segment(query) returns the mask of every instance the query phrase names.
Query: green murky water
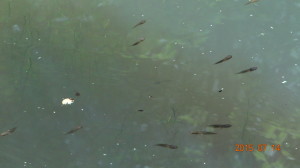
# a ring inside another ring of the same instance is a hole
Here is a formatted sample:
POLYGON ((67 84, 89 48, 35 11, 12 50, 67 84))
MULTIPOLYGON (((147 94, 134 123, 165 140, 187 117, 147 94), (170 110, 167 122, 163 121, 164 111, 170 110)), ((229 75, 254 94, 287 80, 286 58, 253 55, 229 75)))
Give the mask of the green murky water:
POLYGON ((171 0, 89 0, 83 1, 67 0, 2 0, 0 4, 0 90, 0 133, 17 126, 16 131, 6 136, 0 136, 0 166, 4 168, 26 167, 71 168, 121 167, 136 168, 167 168, 192 167, 215 168, 220 167, 298 168, 299 162, 300 118, 299 95, 300 53, 299 46, 300 26, 298 21, 300 4, 298 1, 262 0, 256 3, 245 5, 247 1, 237 0, 171 0), (231 124, 233 127, 220 129, 207 127, 212 124, 231 124), (214 135, 191 135, 192 131, 208 131, 218 133, 214 135), (236 144, 253 145, 254 151, 245 147, 243 151, 236 151, 236 144), (62 98, 74 98, 74 104, 61 106, 62 98), (217 65, 213 64, 228 55, 233 55, 232 59, 217 65), (154 144, 163 144, 176 145, 177 149, 163 148, 154 144), (84 127, 73 134, 63 134, 80 125, 84 127), (252 67, 258 67, 257 70, 243 74, 236 73, 252 67), (266 151, 258 151, 259 144, 267 144, 266 151), (140 20, 146 20, 145 24, 132 29, 140 20), (129 46, 141 38, 146 39, 136 46, 129 46), (280 149, 272 150, 272 145, 280 145, 280 149))

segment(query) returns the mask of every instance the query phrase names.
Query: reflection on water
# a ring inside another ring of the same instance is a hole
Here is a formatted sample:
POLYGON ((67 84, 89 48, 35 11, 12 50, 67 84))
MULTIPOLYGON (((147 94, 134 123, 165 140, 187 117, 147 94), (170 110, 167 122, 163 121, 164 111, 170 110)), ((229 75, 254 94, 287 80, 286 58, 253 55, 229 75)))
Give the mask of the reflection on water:
POLYGON ((46 1, 17 1, 5 0, 0 2, 1 53, 0 64, 1 111, 0 122, 1 142, 0 167, 133 167, 137 168, 174 167, 297 167, 299 163, 299 120, 300 111, 297 105, 299 97, 299 25, 296 18, 299 18, 299 2, 271 1, 260 1, 246 5, 247 1, 204 0, 188 1, 143 0, 139 1, 128 0, 46 1))

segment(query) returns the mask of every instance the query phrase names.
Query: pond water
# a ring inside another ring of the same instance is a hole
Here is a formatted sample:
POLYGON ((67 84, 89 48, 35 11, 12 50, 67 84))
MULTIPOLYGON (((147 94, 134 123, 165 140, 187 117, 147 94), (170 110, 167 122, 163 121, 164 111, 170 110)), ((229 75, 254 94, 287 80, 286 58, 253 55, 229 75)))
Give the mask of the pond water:
POLYGON ((300 107, 298 102, 300 93, 300 51, 299 46, 300 30, 299 17, 300 1, 262 0, 246 5, 247 0, 125 0, 2 0, 0 4, 0 86, 1 90, 0 113, 0 166, 4 168, 26 167, 31 168, 41 167, 56 168, 103 168, 170 168, 189 167, 218 168, 216 167, 247 168, 259 167, 266 168, 298 168, 300 164, 300 130, 300 107), (213 124, 231 124, 230 128, 213 128, 213 124), (217 64, 216 63, 229 55, 233 57, 217 64), (67 98, 70 104, 62 105, 62 101, 67 98))

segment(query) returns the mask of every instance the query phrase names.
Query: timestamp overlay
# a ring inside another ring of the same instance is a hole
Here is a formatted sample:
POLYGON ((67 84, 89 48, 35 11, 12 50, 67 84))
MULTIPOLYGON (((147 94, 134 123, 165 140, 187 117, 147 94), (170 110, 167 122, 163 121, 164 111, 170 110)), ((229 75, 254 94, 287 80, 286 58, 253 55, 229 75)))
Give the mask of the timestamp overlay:
POLYGON ((281 145, 279 144, 274 145, 273 143, 273 145, 263 144, 256 144, 258 145, 250 144, 235 144, 235 151, 239 152, 248 151, 256 151, 263 152, 267 150, 267 148, 273 151, 280 151, 281 149, 281 145))

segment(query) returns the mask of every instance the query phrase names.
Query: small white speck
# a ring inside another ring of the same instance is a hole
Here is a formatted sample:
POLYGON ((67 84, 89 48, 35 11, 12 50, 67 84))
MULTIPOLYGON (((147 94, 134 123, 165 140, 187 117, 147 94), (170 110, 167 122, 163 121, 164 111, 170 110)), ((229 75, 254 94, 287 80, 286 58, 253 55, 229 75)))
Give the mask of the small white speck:
POLYGON ((202 32, 204 30, 200 29, 199 31, 202 32))
POLYGON ((144 146, 145 147, 147 147, 146 143, 144 146))
POLYGON ((133 151, 136 151, 136 148, 133 148, 133 151))
POLYGON ((222 11, 223 10, 219 10, 220 14, 222 11))
POLYGON ((183 46, 180 48, 185 48, 183 46))
POLYGON ((25 109, 23 112, 27 112, 25 109))
POLYGON ((39 57, 37 59, 39 60, 43 57, 39 57))
POLYGON ((203 55, 206 53, 201 53, 203 55))
POLYGON ((152 156, 155 157, 157 155, 153 154, 152 156))
POLYGON ((224 97, 220 98, 224 100, 225 98, 224 97))
POLYGON ((293 34, 292 30, 290 33, 291 34, 293 34))
POLYGON ((266 35, 264 33, 260 33, 261 37, 262 36, 266 35))
POLYGON ((25 39, 27 40, 30 39, 26 37, 25 39))
POLYGON ((177 60, 174 60, 176 59, 172 60, 174 62, 177 60))
POLYGON ((205 165, 207 163, 204 162, 203 164, 205 165))
POLYGON ((110 165, 114 164, 112 163, 111 161, 110 165))
POLYGON ((104 156, 108 155, 104 153, 103 156, 104 156))
POLYGON ((212 27, 214 25, 209 25, 212 27))
POLYGON ((212 53, 211 49, 209 52, 212 53))
POLYGON ((53 111, 54 114, 57 112, 53 111))
POLYGON ((121 144, 117 143, 115 144, 118 146, 121 144))
POLYGON ((84 109, 81 109, 82 112, 84 109))
POLYGON ((41 39, 38 39, 39 42, 41 39))
POLYGON ((281 78, 285 78, 285 76, 281 76, 281 78))
POLYGON ((287 145, 288 145, 288 142, 284 143, 287 145))
POLYGON ((157 69, 159 67, 155 66, 154 68, 157 69))
POLYGON ((297 146, 295 149, 296 150, 298 150, 297 146))
POLYGON ((182 24, 185 24, 183 21, 182 24))
POLYGON ((74 99, 70 98, 64 98, 62 101, 62 105, 69 105, 73 103, 74 103, 74 99))
POLYGON ((265 48, 262 48, 263 51, 265 48))
POLYGON ((254 15, 252 14, 248 15, 251 17, 254 15))
POLYGON ((299 64, 294 64, 296 66, 299 64))
POLYGON ((144 14, 140 15, 143 17, 144 17, 144 14))
POLYGON ((282 81, 283 84, 287 82, 288 81, 282 81))
POLYGON ((196 76, 198 74, 194 73, 193 75, 196 76))
POLYGON ((274 29, 275 28, 271 26, 270 29, 274 29))
POLYGON ((243 40, 238 40, 240 42, 243 40))
POLYGON ((242 82, 241 84, 244 85, 246 83, 242 82))

